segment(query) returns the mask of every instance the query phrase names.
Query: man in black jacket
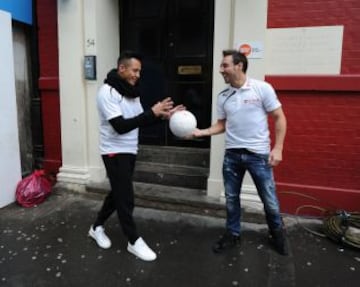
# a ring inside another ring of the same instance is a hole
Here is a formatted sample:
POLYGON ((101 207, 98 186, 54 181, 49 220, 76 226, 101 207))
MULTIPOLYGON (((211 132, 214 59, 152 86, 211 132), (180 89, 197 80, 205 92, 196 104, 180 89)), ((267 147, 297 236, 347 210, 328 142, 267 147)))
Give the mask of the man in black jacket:
POLYGON ((140 101, 139 92, 136 85, 140 77, 141 67, 141 57, 133 52, 124 52, 118 59, 117 68, 110 71, 107 76, 97 95, 97 104, 100 120, 100 151, 110 183, 111 190, 105 199, 102 207, 98 214, 97 218, 88 233, 97 243, 102 248, 111 248, 111 242, 104 230, 104 223, 116 209, 116 211, 123 231, 128 240, 127 250, 142 260, 149 261, 155 260, 157 256, 139 235, 133 218, 134 202, 134 194, 132 181, 138 147, 138 141, 139 127, 153 124, 160 119, 169 118, 173 112, 185 108, 180 105, 174 108, 172 98, 166 98, 152 106, 149 110, 144 111, 140 101))

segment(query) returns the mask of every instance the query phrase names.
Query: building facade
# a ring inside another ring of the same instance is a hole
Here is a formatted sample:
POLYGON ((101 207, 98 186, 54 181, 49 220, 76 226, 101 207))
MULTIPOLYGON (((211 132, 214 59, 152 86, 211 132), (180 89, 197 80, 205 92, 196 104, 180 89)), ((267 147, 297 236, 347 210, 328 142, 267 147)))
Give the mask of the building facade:
MULTIPOLYGON (((185 76, 180 73, 190 66, 192 71, 201 71, 212 74, 205 82, 211 85, 210 96, 205 103, 210 105, 207 114, 204 110, 204 124, 216 121, 216 96, 225 86, 218 71, 222 49, 235 48, 248 53, 249 63, 248 76, 269 81, 277 91, 288 119, 288 131, 284 153, 284 162, 274 170, 283 212, 296 213, 300 206, 315 204, 339 209, 356 210, 360 205, 360 179, 358 174, 360 155, 360 127, 358 123, 360 102, 360 37, 357 32, 360 27, 360 19, 356 11, 360 9, 358 1, 343 1, 340 9, 334 1, 322 0, 314 2, 270 0, 159 1, 150 7, 148 1, 89 0, 71 1, 53 1, 36 1, 40 27, 52 27, 52 33, 38 40, 44 45, 39 57, 49 57, 44 62, 52 68, 46 77, 40 77, 40 89, 52 99, 43 105, 48 114, 43 116, 45 138, 51 139, 45 150, 45 159, 55 171, 59 166, 57 177, 59 185, 82 191, 89 185, 105 181, 105 174, 98 148, 98 120, 95 102, 96 92, 107 72, 114 67, 120 50, 135 45, 146 48, 154 65, 163 64, 156 53, 163 50, 154 48, 157 43, 165 43, 167 56, 176 64, 179 77, 185 76), (192 42, 203 36, 205 30, 197 30, 206 19, 212 27, 210 42, 208 37, 195 46, 207 45, 196 55, 211 55, 205 64, 191 64, 192 42), (89 59, 96 59, 96 74, 88 75, 85 69, 89 59), (178 65, 175 51, 181 51, 188 56, 178 65), (192 28, 186 21, 194 21, 204 19, 192 28), (58 16, 52 17, 46 15, 47 8, 58 16), (192 12, 182 16, 181 9, 192 12), (165 13, 160 8, 172 6, 165 13), (158 28, 171 27, 167 31, 158 28), (185 44, 176 50, 180 42, 185 44), (59 112, 55 109, 59 103, 59 112), (153 40, 154 46, 149 45, 153 40)), ((224 143, 223 136, 214 136, 208 144, 210 151, 210 169, 207 185, 207 196, 221 198, 223 189, 221 172, 224 143)), ((252 181, 247 176, 243 186, 243 202, 253 206, 260 206, 252 181)), ((198 82, 205 83, 199 78, 193 85, 198 82)), ((163 73, 171 73, 171 69, 163 73)))

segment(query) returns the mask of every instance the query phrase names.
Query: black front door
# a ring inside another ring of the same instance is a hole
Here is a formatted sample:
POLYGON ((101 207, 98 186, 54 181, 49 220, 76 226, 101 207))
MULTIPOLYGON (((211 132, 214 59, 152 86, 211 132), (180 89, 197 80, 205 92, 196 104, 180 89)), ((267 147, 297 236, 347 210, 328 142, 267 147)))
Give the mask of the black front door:
MULTIPOLYGON (((143 64, 140 85, 142 96, 142 101, 144 108, 148 108, 161 99, 170 96, 178 104, 183 104, 196 116, 199 128, 204 128, 209 126, 211 122, 212 78, 213 26, 213 0, 120 0, 120 8, 121 16, 120 27, 121 35, 120 40, 121 50, 137 50, 143 55, 143 64)), ((182 140, 173 136, 168 127, 168 123, 166 121, 157 125, 140 129, 140 143, 145 144, 209 147, 209 138, 187 141, 182 140)))

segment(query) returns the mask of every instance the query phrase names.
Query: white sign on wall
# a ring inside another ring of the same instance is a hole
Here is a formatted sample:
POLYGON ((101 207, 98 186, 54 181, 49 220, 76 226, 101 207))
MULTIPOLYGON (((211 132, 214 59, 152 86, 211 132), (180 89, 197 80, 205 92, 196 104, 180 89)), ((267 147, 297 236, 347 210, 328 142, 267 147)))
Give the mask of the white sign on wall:
POLYGON ((323 26, 319 27, 278 28, 267 30, 266 37, 266 74, 278 75, 305 74, 340 74, 343 36, 343 26, 323 26))
POLYGON ((1 37, 0 44, 0 88, 0 113, 1 117, 0 124, 0 208, 10 203, 14 202, 15 198, 16 185, 21 179, 21 174, 20 153, 18 132, 17 113, 15 83, 14 65, 11 15, 8 13, 0 10, 0 33, 1 37))
POLYGON ((242 41, 237 44, 235 48, 246 56, 247 56, 248 59, 259 59, 263 58, 264 46, 262 42, 258 41, 242 41))

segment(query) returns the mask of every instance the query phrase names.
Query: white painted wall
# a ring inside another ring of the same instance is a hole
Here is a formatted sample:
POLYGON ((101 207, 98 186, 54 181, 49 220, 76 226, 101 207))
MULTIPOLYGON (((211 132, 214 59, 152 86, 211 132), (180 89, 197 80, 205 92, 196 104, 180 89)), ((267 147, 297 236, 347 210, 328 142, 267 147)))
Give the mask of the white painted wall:
MULTIPOLYGON (((213 59, 214 63, 212 117, 213 122, 217 120, 216 109, 216 101, 217 95, 225 86, 223 79, 218 73, 219 67, 222 56, 222 50, 232 48, 237 48, 238 42, 258 42, 265 43, 266 38, 267 0, 215 0, 215 6, 214 57, 213 59)), ((210 168, 210 175, 208 181, 208 196, 219 197, 223 196, 222 163, 224 148, 224 140, 222 135, 212 137, 211 145, 210 168)), ((249 175, 246 175, 243 183, 242 192, 242 199, 248 203, 253 207, 260 208, 261 206, 260 201, 253 183, 249 175)), ((264 79, 265 73, 265 58, 258 59, 249 59, 248 76, 260 79, 264 79)))
POLYGON ((108 70, 116 66, 116 61, 119 54, 119 26, 118 1, 100 1, 92 0, 66 1, 58 0, 59 63, 61 119, 62 149, 62 166, 57 177, 59 184, 71 185, 72 188, 82 190, 89 181, 101 181, 105 176, 98 148, 98 115, 96 110, 95 99, 97 89, 101 85, 108 70), (97 80, 91 81, 84 79, 83 63, 85 55, 95 55, 97 59, 97 80))
POLYGON ((0 113, 2 118, 0 121, 0 202, 0 208, 15 201, 16 184, 21 180, 21 171, 20 154, 18 128, 15 83, 14 62, 13 51, 12 28, 11 15, 8 13, 0 10, 0 33, 1 37, 0 44, 0 88, 0 113))
MULTIPOLYGON (((224 82, 222 77, 219 73, 219 67, 222 57, 222 50, 226 49, 232 46, 232 33, 224 33, 224 31, 229 31, 229 27, 231 26, 233 21, 232 16, 232 12, 234 1, 232 0, 215 0, 214 30, 213 67, 212 112, 212 122, 216 122, 217 118, 216 110, 217 94, 224 89, 224 82)), ((216 198, 220 197, 223 192, 223 188, 222 171, 221 172, 224 149, 224 135, 218 135, 211 138, 210 155, 210 167, 209 176, 207 184, 208 187, 207 192, 208 195, 216 198)))
POLYGON ((266 63, 266 73, 278 75, 338 75, 341 71, 341 63, 344 26, 319 26, 317 27, 301 27, 268 29, 267 34, 267 43, 266 56, 268 60, 266 63))

